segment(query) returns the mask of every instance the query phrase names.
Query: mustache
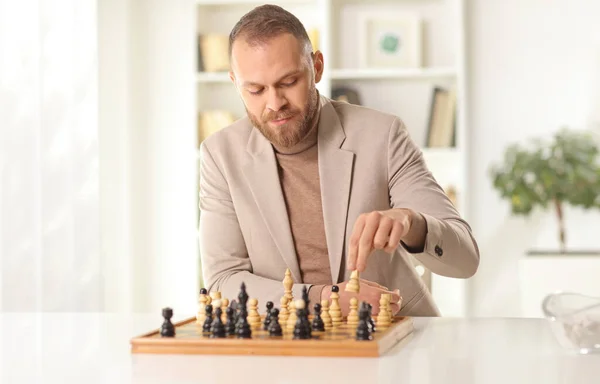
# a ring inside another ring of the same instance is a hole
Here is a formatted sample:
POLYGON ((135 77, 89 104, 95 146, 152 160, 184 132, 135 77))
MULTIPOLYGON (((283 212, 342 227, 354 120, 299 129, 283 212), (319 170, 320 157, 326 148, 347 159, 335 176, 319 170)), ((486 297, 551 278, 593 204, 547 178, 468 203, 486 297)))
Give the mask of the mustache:
POLYGON ((287 112, 268 113, 264 118, 265 121, 280 120, 289 118, 293 116, 295 112, 291 111, 285 111, 287 112))

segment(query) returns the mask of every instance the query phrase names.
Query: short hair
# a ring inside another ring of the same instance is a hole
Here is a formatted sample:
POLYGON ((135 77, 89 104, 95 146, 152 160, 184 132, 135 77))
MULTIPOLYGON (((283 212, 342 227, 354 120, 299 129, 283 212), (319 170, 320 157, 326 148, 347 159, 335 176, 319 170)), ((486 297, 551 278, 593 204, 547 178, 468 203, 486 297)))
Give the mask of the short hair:
POLYGON ((233 45, 236 40, 242 38, 250 45, 253 46, 266 43, 270 39, 286 33, 293 35, 300 42, 307 53, 312 52, 312 43, 304 26, 296 16, 281 7, 276 5, 266 4, 257 7, 242 16, 230 32, 229 39, 229 56, 231 57, 233 45))

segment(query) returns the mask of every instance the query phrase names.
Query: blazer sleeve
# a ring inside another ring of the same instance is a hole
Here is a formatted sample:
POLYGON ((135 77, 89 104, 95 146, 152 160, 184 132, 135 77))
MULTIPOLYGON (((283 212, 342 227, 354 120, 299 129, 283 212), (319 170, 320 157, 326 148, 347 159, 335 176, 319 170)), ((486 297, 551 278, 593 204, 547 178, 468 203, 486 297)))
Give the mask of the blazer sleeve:
POLYGON ((460 215, 444 191, 436 181, 426 165, 422 152, 415 144, 411 138, 404 124, 400 119, 396 118, 392 124, 389 132, 388 163, 388 177, 390 196, 390 203, 392 208, 408 208, 420 213, 425 219, 427 227, 426 241, 423 249, 415 250, 408 249, 404 244, 400 245, 406 250, 411 253, 426 267, 436 274, 449 277, 462 278, 472 277, 478 269, 480 256, 478 246, 469 225, 460 215))
MULTIPOLYGON (((251 260, 248 254, 245 241, 239 223, 226 179, 223 173, 219 168, 205 141, 200 147, 199 224, 199 246, 201 258, 201 265, 204 284, 209 292, 220 291, 223 296, 232 300, 237 299, 242 282, 246 285, 249 296, 257 299, 263 303, 271 300, 276 307, 284 293, 282 281, 273 280, 253 274, 251 260)), ((292 289, 294 297, 301 297, 304 284, 294 284, 292 289)), ((305 286, 310 290, 310 285, 305 286)))

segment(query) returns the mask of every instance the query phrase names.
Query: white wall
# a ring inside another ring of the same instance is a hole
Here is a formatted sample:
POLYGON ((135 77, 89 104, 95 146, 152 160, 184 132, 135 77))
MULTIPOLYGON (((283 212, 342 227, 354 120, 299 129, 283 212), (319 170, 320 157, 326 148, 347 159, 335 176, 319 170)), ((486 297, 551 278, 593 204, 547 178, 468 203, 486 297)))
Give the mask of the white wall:
MULTIPOLYGON (((481 268, 471 283, 472 316, 519 316, 519 287, 517 279, 517 261, 531 248, 555 249, 557 245, 556 222, 553 214, 539 214, 528 220, 510 217, 507 202, 499 200, 487 172, 492 162, 499 161, 506 144, 538 135, 550 135, 563 123, 582 130, 600 119, 600 2, 592 0, 471 0, 468 8, 468 35, 470 90, 471 167, 470 171, 471 221, 481 248, 481 268)), ((600 214, 566 210, 568 245, 572 248, 600 249, 598 239, 600 214)))

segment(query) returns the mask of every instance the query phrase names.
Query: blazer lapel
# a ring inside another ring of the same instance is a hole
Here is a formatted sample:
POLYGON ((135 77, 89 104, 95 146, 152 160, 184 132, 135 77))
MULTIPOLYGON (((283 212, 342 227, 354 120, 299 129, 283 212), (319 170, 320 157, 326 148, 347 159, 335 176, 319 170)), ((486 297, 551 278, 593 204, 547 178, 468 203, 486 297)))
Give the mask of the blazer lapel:
POLYGON ((346 232, 348 207, 354 157, 354 153, 341 148, 345 138, 345 134, 335 109, 327 99, 323 98, 321 117, 319 124, 319 136, 318 143, 320 180, 322 204, 330 263, 332 282, 337 284, 340 273, 341 263, 344 253, 345 238, 346 232))
POLYGON ((272 147, 268 140, 253 128, 248 141, 247 150, 251 157, 244 167, 244 174, 263 219, 283 259, 290 270, 293 280, 297 283, 302 282, 299 266, 290 227, 287 210, 281 187, 276 158, 272 147))

